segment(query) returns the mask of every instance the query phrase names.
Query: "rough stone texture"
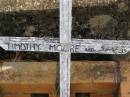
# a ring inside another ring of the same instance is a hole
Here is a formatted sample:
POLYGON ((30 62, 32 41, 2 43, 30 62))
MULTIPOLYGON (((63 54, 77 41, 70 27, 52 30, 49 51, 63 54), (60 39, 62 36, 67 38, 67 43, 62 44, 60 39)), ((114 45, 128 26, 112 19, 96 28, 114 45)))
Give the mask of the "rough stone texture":
POLYGON ((120 97, 130 97, 130 86, 129 88, 130 84, 130 75, 129 77, 130 73, 130 61, 122 61, 121 64, 121 76, 122 78, 120 88, 120 97))
MULTIPOLYGON (((0 84, 53 84, 51 83, 55 84, 56 82, 56 77, 58 73, 58 62, 54 61, 48 62, 50 61, 46 61, 44 62, 4 62, 0 64, 1 65, 3 65, 0 68, 0 84)), ((116 67, 117 63, 113 61, 72 61, 71 70, 71 83, 75 84, 88 83, 115 83, 117 75, 116 72, 116 67)))
POLYGON ((10 62, 10 66, 8 63, 1 64, 3 65, 0 69, 0 77, 1 83, 0 81, 1 85, 3 83, 8 83, 12 84, 10 83, 21 84, 55 84, 56 79, 57 69, 56 71, 57 62, 53 63, 55 62, 40 63, 36 62, 28 63, 29 62, 18 63, 12 62, 11 64, 10 62), (25 67, 26 65, 26 69, 25 67))

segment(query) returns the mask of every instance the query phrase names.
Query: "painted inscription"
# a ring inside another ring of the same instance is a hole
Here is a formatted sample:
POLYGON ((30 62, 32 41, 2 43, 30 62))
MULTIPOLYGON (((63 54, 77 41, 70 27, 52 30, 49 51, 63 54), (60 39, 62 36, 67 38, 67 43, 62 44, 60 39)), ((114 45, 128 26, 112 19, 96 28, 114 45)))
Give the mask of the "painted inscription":
POLYGON ((96 50, 94 48, 90 47, 84 49, 86 50, 84 51, 89 52, 95 52, 96 50))
POLYGON ((101 50, 101 51, 108 52, 106 51, 111 51, 116 54, 116 53, 119 54, 117 53, 122 54, 128 53, 127 52, 127 50, 125 46, 116 46, 106 45, 102 45, 101 50))
POLYGON ((39 51, 41 46, 41 44, 31 43, 6 43, 8 47, 8 50, 14 50, 27 51, 39 51))
POLYGON ((69 52, 67 51, 74 52, 78 52, 80 48, 80 45, 72 45, 68 47, 68 46, 61 44, 58 45, 52 44, 49 45, 49 50, 54 51, 62 51, 69 52))
POLYGON ((90 45, 80 44, 68 44, 70 45, 57 43, 56 44, 54 43, 47 43, 49 44, 42 43, 44 44, 36 43, 21 43, 17 42, 19 43, 13 42, 15 43, 5 43, 7 46, 7 50, 20 51, 43 51, 56 52, 65 51, 63 52, 79 53, 102 53, 106 54, 104 53, 109 54, 126 54, 128 50, 128 48, 124 46, 118 45, 108 45, 102 44, 98 45, 88 44, 90 45))

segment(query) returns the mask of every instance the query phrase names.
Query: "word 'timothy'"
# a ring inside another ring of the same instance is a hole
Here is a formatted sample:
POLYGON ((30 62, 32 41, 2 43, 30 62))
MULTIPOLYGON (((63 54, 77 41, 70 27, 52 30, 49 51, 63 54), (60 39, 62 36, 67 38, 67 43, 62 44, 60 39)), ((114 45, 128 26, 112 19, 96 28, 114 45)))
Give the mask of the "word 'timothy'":
POLYGON ((8 50, 14 50, 27 51, 39 51, 40 49, 41 44, 31 43, 6 43, 8 46, 8 50))

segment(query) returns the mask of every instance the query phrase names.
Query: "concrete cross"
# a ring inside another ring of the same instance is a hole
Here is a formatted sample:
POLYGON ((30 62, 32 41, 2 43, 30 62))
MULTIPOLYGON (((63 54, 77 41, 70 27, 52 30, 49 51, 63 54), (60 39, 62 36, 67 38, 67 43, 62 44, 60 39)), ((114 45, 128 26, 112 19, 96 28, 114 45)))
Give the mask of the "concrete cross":
POLYGON ((60 97, 70 97, 70 69, 71 57, 71 53, 91 53, 110 54, 126 54, 129 50, 130 52, 130 41, 126 40, 102 40, 84 39, 71 39, 71 35, 72 15, 72 0, 60 0, 60 39, 56 38, 49 38, 45 37, 41 38, 31 37, 0 37, 0 47, 8 51, 27 51, 50 52, 59 52, 60 54, 60 97))

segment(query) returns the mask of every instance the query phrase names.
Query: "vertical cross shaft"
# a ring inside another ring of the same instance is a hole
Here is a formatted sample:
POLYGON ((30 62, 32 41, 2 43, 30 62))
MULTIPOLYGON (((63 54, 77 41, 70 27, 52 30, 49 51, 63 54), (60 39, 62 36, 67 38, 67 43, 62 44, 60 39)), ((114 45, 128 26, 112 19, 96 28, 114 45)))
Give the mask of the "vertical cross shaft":
MULTIPOLYGON (((60 0, 60 43, 64 43, 69 44, 71 41, 71 33, 72 17, 72 0, 60 0)), ((71 56, 70 52, 60 52, 60 97, 70 97, 70 66, 71 56)))

